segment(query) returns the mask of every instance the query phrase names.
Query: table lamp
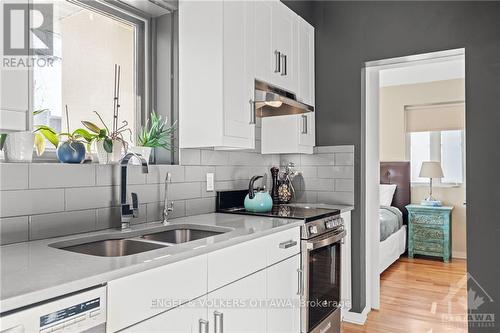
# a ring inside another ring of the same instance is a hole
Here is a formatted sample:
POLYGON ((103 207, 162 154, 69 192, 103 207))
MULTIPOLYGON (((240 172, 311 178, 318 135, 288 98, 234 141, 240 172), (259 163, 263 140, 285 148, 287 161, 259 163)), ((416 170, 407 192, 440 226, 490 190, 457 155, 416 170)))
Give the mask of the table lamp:
POLYGON ((424 200, 420 204, 430 206, 441 206, 441 201, 437 200, 432 197, 432 192, 433 178, 443 178, 444 176, 440 163, 436 161, 427 161, 422 163, 421 169, 418 177, 426 178, 430 178, 429 193, 429 197, 424 200))

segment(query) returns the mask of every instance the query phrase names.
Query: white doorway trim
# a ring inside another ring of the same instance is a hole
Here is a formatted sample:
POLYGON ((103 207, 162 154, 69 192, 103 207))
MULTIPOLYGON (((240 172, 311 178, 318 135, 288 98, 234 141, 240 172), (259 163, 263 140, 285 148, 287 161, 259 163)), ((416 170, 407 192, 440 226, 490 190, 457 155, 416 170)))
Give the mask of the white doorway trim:
POLYGON ((380 303, 379 243, 380 228, 379 219, 379 184, 380 180, 379 167, 380 163, 379 152, 379 85, 380 70, 405 67, 454 60, 465 56, 465 48, 457 49, 422 54, 388 59, 366 62, 362 72, 362 111, 361 170, 361 220, 365 225, 365 241, 366 297, 366 309, 380 309, 380 303))

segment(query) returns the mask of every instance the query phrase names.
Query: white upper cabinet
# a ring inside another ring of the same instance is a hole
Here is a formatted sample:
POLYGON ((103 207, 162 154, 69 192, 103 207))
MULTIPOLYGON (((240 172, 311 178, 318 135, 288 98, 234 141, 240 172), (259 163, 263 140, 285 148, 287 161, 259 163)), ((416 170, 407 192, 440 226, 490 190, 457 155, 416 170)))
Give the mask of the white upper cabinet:
MULTIPOLYGON (((262 143, 261 150, 263 154, 290 153, 299 153, 312 154, 315 143, 315 112, 311 112, 303 114, 272 117, 267 117, 262 119, 262 143)), ((294 43, 297 47, 296 60, 297 85, 295 91, 298 101, 314 106, 315 104, 315 88, 314 83, 315 79, 314 64, 314 28, 301 17, 295 16, 297 31, 294 43)))
POLYGON ((257 1, 255 6, 256 14, 255 28, 256 34, 256 46, 255 50, 256 70, 256 78, 292 92, 297 91, 297 81, 298 77, 297 68, 298 61, 297 54, 297 15, 282 3, 277 1, 257 1))
POLYGON ((314 106, 315 104, 315 82, 314 49, 314 27, 312 26, 301 17, 297 17, 298 25, 297 44, 298 42, 298 82, 297 99, 302 102, 314 106))
POLYGON ((254 21, 255 17, 254 2, 248 1, 179 1, 179 124, 180 148, 189 148, 206 147, 252 149, 255 147, 255 129, 253 107, 250 102, 254 97, 254 56, 255 38, 254 21))
MULTIPOLYGON (((295 94, 298 100, 314 106, 314 28, 278 0, 256 1, 198 1, 180 0, 179 8, 179 148, 213 147, 217 149, 255 149, 255 114, 253 104, 256 78, 295 94)), ((286 122, 262 120, 262 153, 311 153, 314 145, 314 114, 279 117, 286 122), (277 140, 278 144, 272 142, 276 137, 273 133, 287 133, 277 140)))

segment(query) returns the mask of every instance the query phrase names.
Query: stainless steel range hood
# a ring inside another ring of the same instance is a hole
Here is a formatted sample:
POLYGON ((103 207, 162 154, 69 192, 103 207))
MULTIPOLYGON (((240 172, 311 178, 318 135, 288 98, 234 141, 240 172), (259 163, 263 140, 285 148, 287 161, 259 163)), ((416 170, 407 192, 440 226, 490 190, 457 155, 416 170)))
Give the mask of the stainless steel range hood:
POLYGON ((256 117, 265 117, 286 115, 297 114, 301 114, 314 111, 314 107, 297 101, 295 94, 271 85, 263 81, 255 80, 255 99, 254 101, 256 117))

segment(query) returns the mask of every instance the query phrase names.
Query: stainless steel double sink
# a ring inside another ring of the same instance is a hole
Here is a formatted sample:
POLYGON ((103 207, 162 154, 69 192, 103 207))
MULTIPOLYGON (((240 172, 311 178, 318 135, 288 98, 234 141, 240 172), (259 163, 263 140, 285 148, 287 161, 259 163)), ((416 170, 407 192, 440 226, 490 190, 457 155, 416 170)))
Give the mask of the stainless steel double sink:
POLYGON ((49 246, 59 249, 89 255, 105 257, 117 257, 131 255, 175 245, 202 239, 222 234, 231 231, 231 228, 227 228, 214 226, 194 225, 170 225, 145 230, 127 231, 123 233, 113 233, 76 239, 50 244, 49 246))

